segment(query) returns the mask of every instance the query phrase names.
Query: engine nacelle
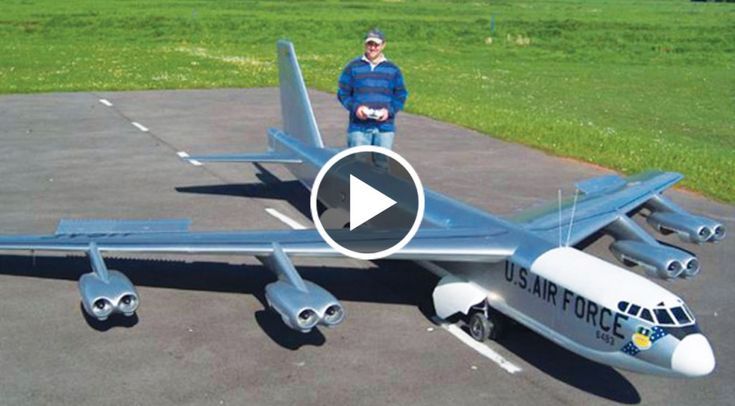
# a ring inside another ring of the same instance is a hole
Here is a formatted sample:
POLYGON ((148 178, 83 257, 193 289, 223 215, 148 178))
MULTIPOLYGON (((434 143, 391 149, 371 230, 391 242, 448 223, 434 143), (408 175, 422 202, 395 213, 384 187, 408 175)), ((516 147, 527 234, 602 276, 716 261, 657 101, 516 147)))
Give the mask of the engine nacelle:
POLYGON ((645 269, 648 274, 663 279, 670 279, 678 277, 682 277, 689 278, 694 276, 700 271, 700 266, 696 257, 688 253, 678 249, 661 245, 654 245, 639 241, 625 240, 621 240, 615 242, 610 245, 610 249, 616 258, 625 264, 633 264, 638 265, 645 269))
POLYGON ((102 280, 95 272, 83 274, 79 281, 79 287, 83 306, 86 313, 95 318, 101 321, 106 320, 112 313, 121 313, 127 316, 133 316, 139 305, 139 297, 137 291, 134 286, 126 276, 119 271, 109 270, 107 281, 102 280))
POLYGON ((674 212, 658 212, 654 211, 648 217, 647 221, 656 230, 663 234, 676 233, 682 241, 700 244, 704 242, 716 242, 725 238, 726 233, 724 225, 714 220, 704 217, 674 212))
POLYGON ((310 281, 303 281, 307 291, 298 289, 286 281, 280 280, 269 284, 265 287, 265 294, 268 304, 280 315, 287 326, 303 333, 307 333, 319 323, 329 327, 335 326, 343 321, 345 317, 345 312, 343 307, 331 293, 310 281))

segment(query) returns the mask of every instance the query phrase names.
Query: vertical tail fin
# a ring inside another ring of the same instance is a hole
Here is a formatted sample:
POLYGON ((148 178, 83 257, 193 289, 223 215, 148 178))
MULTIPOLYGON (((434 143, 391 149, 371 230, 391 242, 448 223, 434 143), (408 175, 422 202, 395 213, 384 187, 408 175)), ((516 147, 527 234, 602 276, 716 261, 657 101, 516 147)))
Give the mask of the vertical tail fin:
POLYGON ((292 43, 284 40, 279 40, 277 44, 280 92, 283 127, 284 132, 300 140, 306 144, 323 148, 324 144, 316 122, 296 54, 292 43))
POLYGON ((291 148, 281 148, 283 141, 283 133, 288 134, 290 139, 294 138, 311 147, 324 148, 324 144, 319 131, 301 72, 292 43, 281 39, 277 44, 281 105, 283 126, 282 130, 274 129, 269 129, 268 136, 269 147, 267 152, 261 153, 195 155, 191 156, 183 151, 177 153, 181 158, 195 165, 200 165, 204 162, 262 162, 288 164, 302 164, 302 158, 296 155, 291 148))

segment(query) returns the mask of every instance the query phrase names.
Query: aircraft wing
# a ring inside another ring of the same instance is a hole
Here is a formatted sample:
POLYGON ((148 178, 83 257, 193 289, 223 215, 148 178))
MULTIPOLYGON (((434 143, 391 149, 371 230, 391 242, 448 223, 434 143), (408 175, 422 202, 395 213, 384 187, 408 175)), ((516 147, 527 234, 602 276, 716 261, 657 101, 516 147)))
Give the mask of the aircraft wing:
MULTIPOLYGON (((183 253, 240 254, 259 256, 271 255, 277 249, 290 256, 342 257, 340 253, 329 246, 314 229, 300 230, 237 231, 229 232, 188 232, 189 220, 157 220, 131 221, 109 220, 62 220, 54 235, 0 236, 0 250, 79 251, 87 252, 93 246, 100 251, 165 253, 183 253)), ((390 257, 390 259, 469 261, 481 261, 490 262, 502 260, 514 252, 517 245, 516 240, 506 228, 492 228, 464 229, 420 229, 408 245, 390 257)), ((338 230, 345 233, 344 239, 352 238, 357 247, 373 243, 372 239, 361 239, 350 237, 348 230, 338 230)), ((383 235, 377 235, 375 239, 394 237, 389 230, 383 235)))
POLYGON ((557 201, 541 208, 524 213, 514 219, 527 229, 554 243, 574 245, 606 227, 621 217, 634 212, 672 186, 683 178, 681 174, 673 172, 649 171, 626 178, 613 175, 589 179, 576 185, 580 193, 575 207, 572 197, 562 202, 561 213, 557 201))

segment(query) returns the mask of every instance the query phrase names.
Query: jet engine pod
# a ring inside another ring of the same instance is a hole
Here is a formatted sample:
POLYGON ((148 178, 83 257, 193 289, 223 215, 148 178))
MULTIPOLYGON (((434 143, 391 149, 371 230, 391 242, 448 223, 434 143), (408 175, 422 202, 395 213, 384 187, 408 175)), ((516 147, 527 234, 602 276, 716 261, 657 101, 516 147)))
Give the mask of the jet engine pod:
POLYGON ((333 304, 326 308, 322 321, 325 326, 331 327, 336 325, 340 323, 344 320, 345 314, 343 307, 339 303, 333 304))
POLYGON ((306 290, 298 289, 286 281, 280 280, 266 286, 265 294, 268 304, 281 316, 284 323, 290 328, 303 333, 307 333, 320 322, 329 327, 336 325, 343 321, 345 317, 345 312, 342 306, 330 292, 309 281, 304 281, 306 290))
POLYGON ((699 272, 699 263, 695 256, 678 249, 660 245, 654 245, 638 241, 626 240, 619 240, 610 245, 610 249, 617 259, 626 264, 633 264, 638 265, 645 269, 648 274, 663 279, 669 279, 679 277, 692 277, 699 272))
POLYGON ((127 277, 118 271, 110 270, 106 281, 102 279, 94 272, 82 275, 79 281, 79 287, 81 296, 81 300, 86 313, 100 321, 104 321, 114 312, 122 313, 127 316, 133 316, 139 305, 139 297, 136 289, 127 277))
POLYGON ((726 236, 725 228, 722 224, 708 218, 681 213, 671 212, 654 212, 649 215, 647 221, 652 227, 663 234, 677 233, 682 241, 700 244, 704 242, 716 242, 722 240, 726 236))

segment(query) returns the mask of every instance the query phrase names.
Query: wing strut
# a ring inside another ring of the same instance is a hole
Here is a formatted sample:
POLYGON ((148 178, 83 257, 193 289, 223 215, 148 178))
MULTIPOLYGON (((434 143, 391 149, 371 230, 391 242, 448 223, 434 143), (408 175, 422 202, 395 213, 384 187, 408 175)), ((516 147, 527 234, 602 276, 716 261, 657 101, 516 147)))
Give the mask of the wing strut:
POLYGON ((258 256, 257 258, 266 265, 276 274, 279 279, 288 283, 297 289, 303 292, 309 292, 303 280, 291 261, 280 245, 277 243, 273 243, 273 252, 267 256, 258 256))
POLYGON ((105 283, 109 283, 109 272, 98 248, 96 242, 91 242, 88 249, 87 253, 90 260, 91 266, 95 274, 101 281, 105 283))

